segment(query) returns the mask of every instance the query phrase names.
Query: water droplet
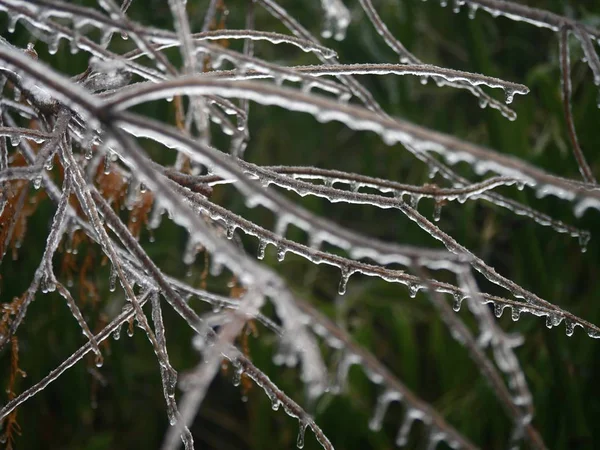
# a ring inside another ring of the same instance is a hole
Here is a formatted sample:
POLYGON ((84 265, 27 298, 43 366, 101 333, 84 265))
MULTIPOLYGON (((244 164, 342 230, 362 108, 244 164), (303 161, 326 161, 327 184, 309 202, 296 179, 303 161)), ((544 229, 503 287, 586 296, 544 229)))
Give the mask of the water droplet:
POLYGON ((101 354, 97 354, 95 360, 95 364, 97 368, 101 368, 103 365, 103 361, 104 363, 103 357, 101 354))

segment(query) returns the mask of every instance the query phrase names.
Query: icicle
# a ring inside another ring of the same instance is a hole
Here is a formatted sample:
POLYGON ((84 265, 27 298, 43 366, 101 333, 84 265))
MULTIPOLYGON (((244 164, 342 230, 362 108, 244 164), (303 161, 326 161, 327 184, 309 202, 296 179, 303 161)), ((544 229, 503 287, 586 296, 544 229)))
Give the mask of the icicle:
POLYGON ((319 250, 322 242, 323 242, 322 237, 320 233, 315 231, 313 231, 309 233, 309 235, 308 246, 313 249, 318 250, 319 250))
POLYGON ((322 5, 325 15, 324 22, 321 34, 325 39, 333 37, 339 41, 343 40, 345 36, 346 30, 350 22, 350 12, 342 2, 341 0, 321 0, 322 5))
POLYGON ((12 13, 13 14, 9 14, 9 22, 7 26, 7 30, 10 34, 14 33, 16 26, 18 22, 22 17, 20 14, 12 13))
POLYGON ((42 180, 42 176, 40 175, 38 176, 37 176, 33 179, 33 183, 32 183, 35 190, 39 190, 40 186, 41 188, 42 180))
POLYGON ((70 49, 70 53, 73 55, 77 53, 78 53, 79 49, 78 45, 79 43, 79 39, 80 31, 78 26, 74 22, 73 30, 73 34, 70 40, 69 41, 70 49))
POLYGON ((333 385, 331 389, 333 393, 340 393, 344 389, 348 375, 350 367, 354 364, 359 364, 361 360, 360 356, 354 354, 349 352, 345 351, 342 355, 337 368, 335 385, 333 385))
POLYGON ((235 387, 240 386, 242 374, 244 373, 243 366, 242 368, 241 364, 232 362, 232 364, 234 367, 232 382, 235 387))
POLYGON ((49 36, 48 49, 48 53, 52 55, 55 55, 58 51, 60 40, 60 35, 56 34, 50 37, 49 36))
POLYGON ((384 417, 389 405, 393 401, 397 401, 401 399, 401 394, 395 391, 386 391, 378 397, 376 406, 374 412, 373 416, 369 422, 369 427, 371 431, 380 431, 384 417))
POLYGON ((408 283, 407 287, 408 287, 409 292, 409 296, 412 298, 415 298, 417 294, 421 287, 419 284, 413 283, 408 283))
POLYGON ((111 167, 112 161, 112 156, 110 151, 108 151, 105 153, 104 160, 104 174, 106 175, 110 174, 111 167))
MULTIPOLYGON (((132 211, 137 202, 138 202, 139 198, 138 183, 133 176, 128 180, 128 185, 124 205, 127 210, 132 211)), ((141 183, 139 185, 141 188, 141 183)))
POLYGON ((596 339, 599 339, 600 337, 600 332, 599 332, 595 329, 591 327, 584 327, 585 330, 589 337, 596 339))
POLYGON ((437 428, 432 426, 429 429, 426 450, 434 450, 441 441, 443 441, 446 435, 437 428))
POLYGON ((511 315, 511 319, 516 322, 517 321, 519 320, 521 311, 522 310, 521 308, 517 306, 513 306, 512 308, 511 315))
POLYGON ((223 262, 220 257, 217 256, 219 255, 215 255, 211 260, 210 264, 209 273, 211 276, 216 277, 220 276, 223 270, 223 262))
POLYGON ((52 277, 52 273, 47 273, 49 274, 44 275, 41 281, 41 291, 44 293, 54 292, 56 289, 56 285, 53 280, 52 277))
POLYGON ((284 261, 287 250, 281 245, 278 245, 277 250, 277 259, 279 262, 283 262, 284 261))
POLYGON ((113 293, 116 289, 116 285, 117 273, 116 269, 114 265, 112 265, 111 268, 109 278, 109 291, 113 293))
POLYGON ((418 207, 419 201, 421 200, 422 196, 423 195, 417 194, 412 194, 410 197, 410 205, 413 209, 417 209, 418 207))
POLYGON ((195 260, 198 249, 198 244, 196 240, 191 236, 189 236, 187 244, 185 250, 183 254, 183 260, 184 264, 189 265, 193 264, 195 260))
POLYGON ((454 0, 453 3, 453 9, 452 9, 454 13, 459 13, 462 4, 461 0, 454 0))
POLYGON ((268 242, 264 240, 260 239, 259 241, 257 257, 259 260, 263 260, 264 259, 266 246, 268 245, 268 242))
POLYGON ((587 250, 587 246, 591 237, 590 233, 584 232, 583 232, 579 234, 578 239, 581 251, 581 253, 585 253, 587 250))
POLYGON ((454 293, 453 296, 453 309, 455 312, 459 312, 461 308, 462 303, 464 299, 463 295, 459 293, 454 293))
POLYGON ((338 294, 343 296, 346 292, 347 284, 349 279, 353 272, 346 267, 342 267, 341 276, 341 277, 338 288, 338 294))
POLYGON ((153 208, 148 221, 148 228, 152 230, 157 229, 160 225, 165 209, 157 199, 154 203, 153 208))
POLYGON ((436 202, 434 208, 433 219, 436 223, 437 222, 441 219, 442 202, 436 202))
POLYGON ((121 329, 123 327, 119 326, 114 330, 113 335, 113 339, 118 341, 120 339, 121 329))
POLYGON ((439 170, 440 169, 436 166, 433 165, 429 167, 428 176, 431 179, 435 178, 435 177, 439 170))
POLYGON ((13 135, 12 134, 9 138, 12 147, 17 147, 20 145, 21 141, 21 135, 17 134, 13 135))
POLYGON ((299 424, 299 430, 297 438, 297 448, 301 449, 304 447, 305 439, 305 432, 307 425, 307 423, 300 419, 299 424))
POLYGON ((514 90, 510 89, 511 88, 506 88, 505 91, 505 103, 508 104, 512 103, 512 102, 514 98, 514 94, 515 94, 514 90))
POLYGON ((469 3, 468 6, 468 16, 470 20, 474 19, 478 8, 478 5, 473 3, 469 3))
POLYGON ((547 317, 546 315, 546 327, 550 329, 555 326, 559 325, 560 323, 563 319, 563 317, 559 315, 550 313, 547 317))
POLYGON ((273 411, 277 411, 279 408, 281 404, 279 400, 276 395, 272 391, 265 389, 265 391, 269 397, 271 401, 271 407, 273 411))
POLYGON ((418 414, 414 414, 412 409, 408 409, 406 413, 402 424, 397 435, 396 440, 396 445, 400 447, 404 446, 408 443, 408 439, 411 428, 414 421, 418 416, 418 414))
POLYGON ((293 344, 284 336, 280 341, 279 347, 273 357, 273 361, 275 365, 285 365, 289 367, 293 367, 297 365, 298 361, 298 357, 295 349, 293 344))
POLYGON ((565 319, 566 335, 570 337, 574 334, 575 323, 569 319, 565 319))
POLYGON ((236 228, 236 226, 234 225, 229 225, 227 228, 226 232, 226 236, 229 240, 233 239, 236 228))
POLYGON ((290 222, 290 218, 287 214, 282 214, 278 216, 274 229, 274 233, 281 237, 285 237, 287 227, 290 222))
POLYGON ((507 305, 505 305, 499 303, 495 303, 494 306, 494 313, 497 318, 501 318, 505 307, 507 305))

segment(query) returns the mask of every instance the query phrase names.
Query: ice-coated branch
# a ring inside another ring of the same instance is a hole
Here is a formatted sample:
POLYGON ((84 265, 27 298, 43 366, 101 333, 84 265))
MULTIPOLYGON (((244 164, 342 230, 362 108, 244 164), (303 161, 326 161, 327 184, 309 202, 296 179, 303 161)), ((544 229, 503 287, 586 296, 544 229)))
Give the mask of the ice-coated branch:
POLYGON ((305 112, 315 116, 321 122, 338 121, 355 130, 372 131, 382 136, 383 140, 390 145, 399 142, 413 147, 419 152, 435 152, 441 154, 452 164, 466 160, 478 173, 492 171, 505 176, 516 178, 531 186, 541 195, 552 195, 571 201, 576 201, 575 214, 580 215, 588 208, 600 209, 600 189, 595 186, 566 179, 548 173, 516 158, 498 153, 475 144, 398 119, 385 118, 357 106, 341 104, 327 98, 303 93, 296 90, 249 81, 214 80, 201 77, 184 77, 179 79, 132 88, 115 95, 103 106, 113 114, 134 105, 175 95, 219 95, 229 98, 245 98, 261 104, 278 106, 294 111, 305 112))
POLYGON ((573 152, 584 180, 588 183, 593 184, 597 184, 596 180, 579 145, 572 112, 571 99, 572 88, 571 84, 570 67, 570 60, 568 42, 569 30, 563 26, 559 33, 559 43, 560 63, 563 105, 564 112, 567 125, 569 138, 571 142, 573 152))
MULTIPOLYGON (((466 326, 454 313, 450 307, 440 295, 435 290, 430 289, 429 295, 434 305, 438 310, 442 319, 447 326, 453 338, 467 349, 472 359, 493 390, 498 399, 509 416, 514 420, 515 426, 524 431, 529 442, 535 449, 546 449, 545 444, 536 429, 532 426, 530 413, 521 409, 521 405, 515 400, 506 386, 501 376, 484 352, 482 347, 466 326)), ((425 269, 419 268, 416 273, 427 283, 428 278, 425 269)), ((482 333, 489 332, 485 328, 482 333)), ((482 314, 484 310, 477 310, 482 314)))
MULTIPOLYGON (((78 362, 88 353, 94 350, 93 342, 89 341, 81 347, 39 382, 32 386, 4 405, 0 410, 0 420, 2 420, 16 408, 23 403, 43 390, 50 384, 60 377, 63 373, 78 362)), ((106 339, 126 322, 135 316, 135 312, 132 307, 128 306, 101 331, 95 335, 95 340, 97 345, 106 339)), ((150 291, 146 291, 138 300, 141 307, 149 299, 150 291)))
MULTIPOLYGON (((361 6, 377 32, 382 37, 384 41, 400 58, 401 63, 405 63, 415 65, 420 65, 424 63, 406 49, 403 45, 389 30, 375 9, 370 0, 359 0, 361 6)), ((488 104, 492 108, 500 111, 502 115, 510 120, 516 120, 517 115, 514 111, 501 102, 490 96, 481 89, 472 85, 459 82, 458 83, 445 81, 441 79, 435 79, 439 86, 448 85, 452 87, 467 90, 476 97, 479 98, 480 106, 485 108, 488 104)))
MULTIPOLYGON (((476 448, 470 441, 451 426, 445 420, 437 411, 413 393, 397 378, 371 353, 353 341, 351 336, 308 303, 300 302, 299 305, 302 312, 307 315, 306 320, 311 323, 315 332, 323 337, 328 344, 345 352, 344 359, 360 365, 371 381, 384 387, 383 391, 378 399, 375 411, 369 425, 372 430, 377 431, 381 428, 385 413, 390 403, 396 401, 406 404, 405 420, 415 414, 419 416, 423 422, 427 422, 429 438, 438 438, 448 443, 451 448, 472 449, 476 448)), ((350 367, 344 366, 344 370, 350 367)), ((418 281, 418 277, 413 277, 418 281)))

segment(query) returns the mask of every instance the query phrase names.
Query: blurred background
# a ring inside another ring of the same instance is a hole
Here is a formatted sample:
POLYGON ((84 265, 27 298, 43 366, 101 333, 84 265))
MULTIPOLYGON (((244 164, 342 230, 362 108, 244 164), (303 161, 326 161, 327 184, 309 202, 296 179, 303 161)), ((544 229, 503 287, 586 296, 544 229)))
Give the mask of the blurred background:
MULTIPOLYGON (((519 119, 511 123, 494 110, 481 108, 469 92, 422 83, 417 77, 357 76, 389 114, 518 157, 552 173, 581 180, 568 138, 561 99, 558 39, 554 32, 478 11, 472 21, 465 7, 458 14, 434 1, 398 0, 373 2, 392 33, 423 62, 480 73, 527 85, 532 92, 513 101, 519 119)), ((451 424, 483 449, 505 449, 513 426, 462 346, 455 342, 424 294, 411 298, 406 287, 356 275, 350 279, 346 295, 338 296, 339 269, 316 265, 290 254, 280 263, 271 245, 263 261, 287 279, 292 290, 336 321, 424 400, 431 403, 451 424)), ((116 449, 159 448, 168 425, 157 362, 148 340, 139 329, 130 337, 124 328, 119 340, 110 339, 104 344, 105 364, 98 369, 90 356, 17 410, 21 434, 13 441, 16 449, 116 449)), ((513 186, 497 190, 567 223, 592 231, 592 238, 584 254, 577 240, 480 200, 445 205, 438 226, 503 274, 541 297, 593 323, 600 324, 600 212, 589 209, 580 220, 573 215, 573 204, 550 197, 538 199, 532 190, 519 191, 513 186)), ((577 327, 572 338, 565 335, 564 324, 547 330, 544 319, 524 314, 514 323, 508 311, 499 320, 504 330, 523 334, 525 344, 516 350, 534 398, 535 424, 550 448, 592 449, 600 440, 600 361, 599 344, 577 327)), ((321 124, 309 115, 250 104, 250 141, 244 157, 259 165, 306 165, 360 173, 409 184, 444 183, 442 178, 429 179, 427 167, 398 145, 387 146, 375 134, 353 131, 338 123, 321 124)), ((309 405, 297 369, 275 366, 272 357, 278 347, 276 338, 259 325, 239 341, 256 364, 313 416, 337 449, 392 449, 404 413, 402 406, 394 402, 385 416, 382 432, 370 432, 368 425, 380 388, 371 383, 359 367, 353 366, 343 395, 328 394, 309 405)), ((214 383, 191 429, 199 449, 296 449, 297 421, 272 408, 268 397, 249 381, 234 387, 230 368, 225 367, 214 383)), ((17 394, 42 378, 86 341, 61 296, 53 293, 37 296, 18 332, 19 366, 28 376, 17 380, 17 394)), ((65 252, 65 241, 54 259, 56 273, 63 281, 71 278, 76 299, 92 329, 97 331, 118 313, 125 300, 121 289, 109 292, 109 265, 97 246, 75 239, 76 255, 65 252)), ((318 198, 291 198, 311 210, 349 228, 391 242, 436 247, 441 245, 396 210, 383 211, 369 206, 331 204, 318 198)), ((0 266, 0 301, 7 304, 27 289, 42 254, 54 206, 42 193, 31 189, 31 207, 20 249, 10 250, 0 266)), ((142 229, 141 243, 164 272, 218 293, 229 294, 235 281, 227 270, 217 277, 204 275, 211 256, 200 253, 191 268, 182 263, 187 234, 165 217, 153 235, 142 229)), ((577 42, 571 38, 573 113, 580 143, 596 177, 600 176, 598 89, 577 42)), ((344 41, 322 40, 337 51, 342 63, 395 63, 399 60, 378 35, 355 0, 345 0, 353 16, 344 41)), ((89 56, 81 52, 72 55, 65 39, 54 56, 19 23, 14 34, 8 34, 6 13, 0 13, 2 36, 23 49, 31 41, 40 58, 65 75, 73 76, 86 70, 89 56)), ((171 364, 182 374, 199 363, 188 326, 169 308, 163 308, 171 364)), ((527 4, 600 26, 600 3, 527 0, 527 4)), ((168 4, 162 0, 134 0, 128 16, 141 24, 173 29, 168 4)), ((216 187, 210 199, 262 225, 272 227, 275 219, 263 209, 248 210, 239 194, 230 186, 216 187)), ((256 56, 282 65, 319 64, 315 57, 289 47, 256 42, 256 56)), ((323 17, 319 0, 279 2, 314 35, 320 35, 323 17)), ((244 28, 247 1, 225 0, 217 26, 244 28)), ((155 101, 136 110, 174 124, 173 104, 155 101)), ((187 0, 192 30, 200 30, 209 1, 187 0)), ((9 348, 0 354, 0 403, 5 403, 10 370, 9 348)), ((255 25, 261 30, 288 32, 257 4, 255 25)), ((145 148, 157 162, 173 164, 174 153, 144 140, 145 148)), ((110 48, 121 54, 133 45, 116 34, 110 48)), ((415 426, 408 448, 422 448, 423 428, 415 426)), ((239 235, 238 243, 256 255, 257 240, 239 235)), ((418 211, 431 218, 434 202, 422 200, 418 211)), ((479 277, 482 291, 509 296, 479 277)), ((213 145, 226 150, 228 139, 215 131, 213 145)), ((304 232, 291 226, 287 236, 305 243, 304 232)), ((321 448, 310 431, 306 432, 306 449, 321 448)), ((337 354, 324 350, 333 377, 337 354)), ((473 180, 478 179, 466 165, 456 170, 473 180)), ((471 325, 473 321, 467 307, 458 314, 471 325)), ((241 40, 221 43, 241 51, 241 40)), ((180 67, 177 50, 166 54, 180 67)), ((94 0, 71 2, 99 8, 94 0)), ((210 309, 193 299, 191 304, 200 311, 210 309)))

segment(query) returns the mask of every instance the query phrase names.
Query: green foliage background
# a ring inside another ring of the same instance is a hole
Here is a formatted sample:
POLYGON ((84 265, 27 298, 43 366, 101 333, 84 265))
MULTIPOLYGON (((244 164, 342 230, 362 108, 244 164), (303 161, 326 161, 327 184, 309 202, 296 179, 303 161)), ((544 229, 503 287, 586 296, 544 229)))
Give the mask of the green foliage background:
MULTIPOLYGON (((528 85, 532 93, 514 100, 518 121, 509 123, 497 111, 479 108, 477 100, 466 92, 422 84, 419 79, 392 76, 360 78, 388 113, 521 158, 558 175, 580 179, 567 136, 561 101, 558 40, 554 33, 480 12, 470 21, 466 9, 457 14, 433 1, 395 0, 374 2, 389 28, 412 52, 425 62, 494 76, 528 85)), ((279 264, 271 247, 264 261, 285 276, 293 290, 347 327, 358 342, 367 347, 422 398, 432 403, 455 427, 484 449, 505 448, 512 425, 463 349, 454 342, 423 294, 411 299, 404 287, 354 275, 344 298, 337 297, 338 271, 314 265, 292 255, 279 264)), ((18 408, 22 435, 16 442, 17 449, 113 449, 158 448, 168 426, 157 363, 147 339, 139 330, 130 339, 124 331, 119 341, 110 340, 103 367, 94 375, 93 361, 78 364, 42 393, 18 408)), ((600 265, 599 212, 590 210, 580 219, 574 218, 571 204, 552 198, 537 199, 532 191, 506 188, 501 191, 566 222, 593 231, 587 253, 581 253, 578 241, 481 201, 448 205, 442 210, 441 227, 500 272, 536 294, 593 323, 600 324, 600 265)), ((506 330, 522 333, 526 342, 517 352, 533 392, 536 412, 535 423, 550 448, 592 448, 600 439, 599 344, 577 328, 573 337, 565 337, 564 326, 548 330, 543 319, 525 315, 515 324, 507 311, 500 321, 506 330)), ((426 167, 397 145, 389 147, 372 134, 354 132, 337 123, 321 124, 309 116, 251 104, 249 159, 254 163, 308 165, 367 174, 413 184, 429 183, 426 167)), ((297 423, 282 412, 272 412, 268 398, 257 387, 242 393, 227 374, 217 377, 192 429, 199 449, 295 449, 297 423)), ((383 432, 373 433, 367 427, 379 389, 355 366, 344 396, 328 395, 308 407, 337 449, 394 448, 395 433, 402 420, 403 408, 395 403, 386 415, 383 432)), ((21 366, 28 374, 18 385, 22 389, 39 380, 85 342, 63 299, 55 294, 38 295, 19 331, 21 366)), ((347 205, 331 205, 316 198, 296 200, 333 221, 385 240, 428 246, 440 245, 397 212, 347 205)), ((577 44, 572 46, 573 111, 580 142, 596 176, 600 176, 598 91, 577 44)), ((28 234, 15 262, 8 255, 0 268, 2 275, 0 301, 8 302, 26 290, 41 256, 54 206, 46 200, 29 222, 28 234)), ((353 1, 347 1, 354 15, 344 42, 324 42, 338 51, 342 62, 398 62, 353 1)), ((265 329, 259 329, 259 338, 250 337, 251 358, 294 399, 307 405, 297 371, 272 364, 276 341, 265 329)), ((187 269, 180 260, 187 236, 165 218, 152 243, 143 235, 144 248, 167 273, 184 277, 187 269)), ((191 333, 181 319, 165 306, 168 345, 172 363, 182 373, 196 364, 199 358, 190 345, 191 333)), ((108 292, 108 266, 97 265, 93 278, 101 293, 101 304, 84 303, 83 309, 91 325, 98 325, 103 315, 112 318, 124 300, 122 291, 108 292)), ((530 1, 526 4, 570 16, 600 26, 600 2, 530 1)), ((135 0, 129 14, 134 20, 159 27, 172 27, 167 1, 135 0)), ((87 68, 87 54, 71 55, 64 40, 57 55, 49 56, 42 41, 35 45, 39 56, 60 72, 73 75, 87 68)), ((273 217, 261 210, 246 210, 243 201, 232 189, 218 188, 212 199, 262 224, 273 224, 273 217)), ((320 1, 280 2, 305 26, 318 35, 321 24, 320 1)), ((310 55, 257 42, 257 56, 284 64, 318 63, 310 55)), ((246 1, 229 1, 228 28, 243 28, 246 1)), ((193 29, 201 28, 207 1, 188 0, 193 29)), ((172 122, 172 105, 150 104, 139 111, 172 122)), ((257 5, 257 26, 264 30, 286 31, 257 5)), ((32 38, 21 25, 14 35, 2 35, 23 48, 32 38)), ((228 274, 209 280, 209 289, 227 293, 228 274)), ((9 354, 0 354, 0 387, 8 382, 9 354)), ((162 148, 146 146, 156 160, 172 163, 172 156, 162 148)), ((200 255, 189 280, 198 285, 204 262, 200 255)), ((408 448, 419 448, 423 430, 418 425, 408 448)), ((307 431, 306 449, 319 448, 315 438, 307 431)), ((423 200, 418 210, 430 215, 434 205, 423 200)), ((243 244, 253 253, 257 242, 242 237, 243 244)), ((307 237, 292 227, 290 237, 304 241, 307 237)), ((500 293, 482 279, 480 289, 500 293)), ((6 16, 0 17, 0 30, 6 30, 6 16)), ((470 324, 466 308, 459 314, 470 324)), ((79 252, 100 251, 83 246, 79 252)), ((77 2, 95 6, 93 0, 77 2)))

